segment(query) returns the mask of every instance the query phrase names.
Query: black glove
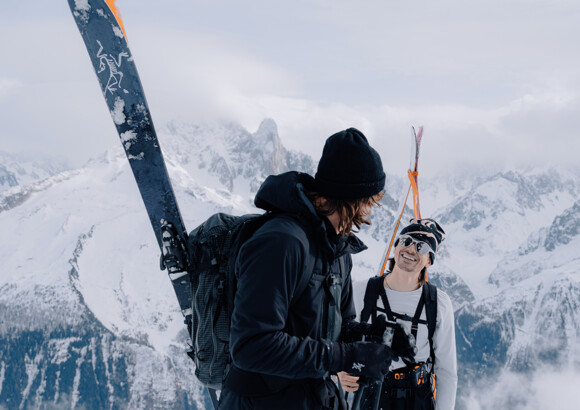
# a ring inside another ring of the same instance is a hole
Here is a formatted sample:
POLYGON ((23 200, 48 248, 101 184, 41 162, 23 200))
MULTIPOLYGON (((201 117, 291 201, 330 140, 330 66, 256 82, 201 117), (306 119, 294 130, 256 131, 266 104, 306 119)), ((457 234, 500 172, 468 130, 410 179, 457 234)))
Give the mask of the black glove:
POLYGON ((383 336, 385 331, 387 327, 387 320, 385 315, 378 315, 372 323, 368 329, 367 336, 369 336, 369 340, 381 343, 383 342, 383 336))
POLYGON ((403 326, 398 322, 393 323, 391 322, 386 322, 387 328, 384 334, 384 343, 390 346, 394 356, 413 361, 417 351, 416 342, 414 336, 403 326))
POLYGON ((365 336, 365 341, 369 341, 379 343, 383 343, 383 335, 387 326, 387 321, 385 315, 379 315, 372 323, 358 322, 354 320, 343 321, 343 323, 340 337, 342 342, 352 342, 361 341, 365 336))
POLYGON ((388 373, 389 367, 392 360, 392 351, 387 345, 369 342, 339 343, 335 342, 333 345, 333 354, 329 371, 333 372, 344 371, 356 376, 363 376, 374 381, 383 380, 384 376, 388 373))

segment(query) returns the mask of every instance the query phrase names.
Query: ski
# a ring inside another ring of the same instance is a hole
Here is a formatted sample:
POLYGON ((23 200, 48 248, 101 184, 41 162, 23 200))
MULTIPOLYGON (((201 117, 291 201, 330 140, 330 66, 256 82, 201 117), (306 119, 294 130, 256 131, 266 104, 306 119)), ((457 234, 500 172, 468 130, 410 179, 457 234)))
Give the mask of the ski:
POLYGON ((422 140, 423 130, 422 125, 417 132, 413 126, 412 129, 411 158, 407 174, 410 183, 404 200, 401 203, 397 212, 398 216, 395 221, 391 238, 381 260, 378 276, 383 276, 386 270, 391 250, 407 203, 410 192, 413 191, 413 210, 415 218, 421 218, 420 207, 418 184, 418 165, 420 150, 420 145, 422 140))
POLYGON ((167 269, 186 324, 191 325, 191 292, 189 278, 186 271, 187 265, 186 241, 187 233, 175 197, 136 67, 129 49, 122 21, 114 0, 67 0, 88 52, 104 96, 128 159, 161 251, 161 269, 167 269))
POLYGON ((412 127, 412 152, 410 164, 408 172, 408 176, 413 192, 413 205, 414 217, 417 219, 421 219, 420 206, 418 184, 418 165, 420 150, 420 145, 422 140, 423 130, 422 125, 417 133, 414 127, 412 127))

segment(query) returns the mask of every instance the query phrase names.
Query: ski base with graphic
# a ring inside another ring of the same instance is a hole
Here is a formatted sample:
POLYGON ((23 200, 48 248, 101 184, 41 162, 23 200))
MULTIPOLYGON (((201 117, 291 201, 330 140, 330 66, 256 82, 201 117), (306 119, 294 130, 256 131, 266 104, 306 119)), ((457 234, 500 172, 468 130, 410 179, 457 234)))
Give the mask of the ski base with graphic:
POLYGON ((186 271, 187 264, 185 248, 187 233, 179 211, 136 67, 129 49, 122 22, 113 0, 67 0, 87 49, 107 104, 121 140, 144 203, 159 246, 161 250, 161 269, 167 268, 182 312, 188 325, 191 323, 191 291, 189 277, 186 271))

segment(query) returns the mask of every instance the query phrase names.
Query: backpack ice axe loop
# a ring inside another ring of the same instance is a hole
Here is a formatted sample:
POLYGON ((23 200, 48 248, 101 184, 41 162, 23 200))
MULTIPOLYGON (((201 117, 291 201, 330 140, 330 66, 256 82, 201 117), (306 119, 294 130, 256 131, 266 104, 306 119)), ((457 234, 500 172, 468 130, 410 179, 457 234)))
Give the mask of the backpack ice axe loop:
MULTIPOLYGON (((173 284, 174 288, 183 288, 183 292, 190 292, 190 282, 187 270, 188 264, 188 257, 186 245, 186 239, 180 235, 174 225, 162 219, 161 224, 161 249, 162 253, 160 257, 160 269, 163 270, 167 269, 169 277, 173 284)), ((181 305, 181 311, 185 319, 185 323, 189 326, 192 320, 192 315, 191 300, 189 299, 185 305, 181 305)))
POLYGON ((186 240, 180 236, 174 226, 166 221, 162 219, 161 233, 162 231, 162 252, 160 262, 161 271, 167 269, 171 279, 173 280, 178 278, 187 274, 186 270, 188 265, 188 261, 186 244, 186 240))

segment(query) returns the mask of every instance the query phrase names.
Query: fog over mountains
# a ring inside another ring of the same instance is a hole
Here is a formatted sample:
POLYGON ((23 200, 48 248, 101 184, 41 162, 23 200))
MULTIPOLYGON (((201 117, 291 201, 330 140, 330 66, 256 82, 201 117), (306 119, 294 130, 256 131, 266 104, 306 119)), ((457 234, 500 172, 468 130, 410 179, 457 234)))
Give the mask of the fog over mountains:
MULTIPOLYGON (((210 404, 193 376, 193 362, 185 355, 188 339, 168 277, 159 268, 159 251, 129 165, 119 144, 76 170, 59 161, 0 154, 0 242, 0 408, 205 408, 210 404)), ((563 169, 513 170, 488 174, 471 170, 464 175, 420 175, 421 201, 429 209, 447 232, 447 239, 429 273, 431 280, 450 295, 455 309, 459 372, 458 408, 564 408, 571 403, 570 383, 580 380, 580 181, 578 173, 563 169)), ((265 120, 254 134, 233 123, 202 125, 173 122, 158 133, 186 227, 191 230, 215 211, 241 214, 255 211, 252 198, 265 176, 293 169, 314 174, 317 159, 285 148, 273 120, 265 120)), ((356 256, 353 274, 359 311, 366 280, 375 273, 407 182, 403 169, 400 175, 388 175, 383 207, 373 212, 373 223, 359 234, 370 250, 356 256)))

